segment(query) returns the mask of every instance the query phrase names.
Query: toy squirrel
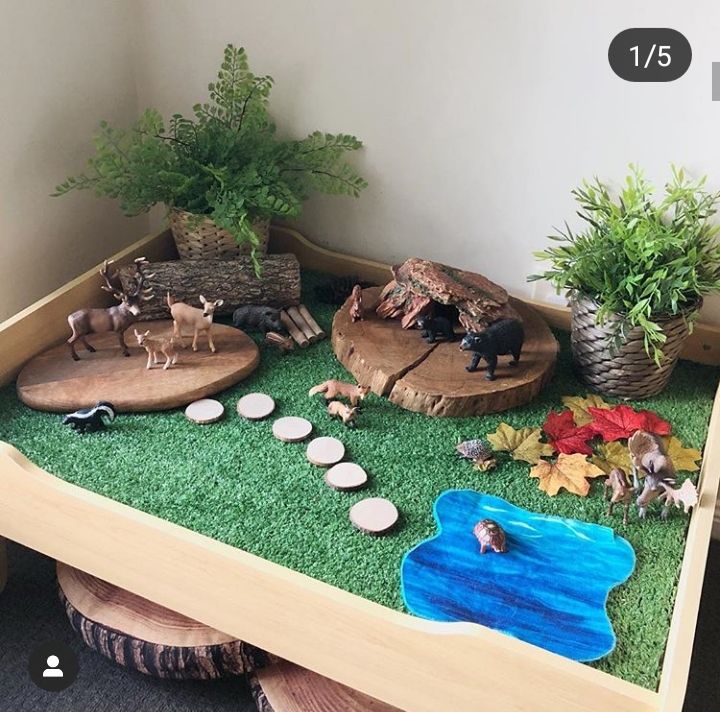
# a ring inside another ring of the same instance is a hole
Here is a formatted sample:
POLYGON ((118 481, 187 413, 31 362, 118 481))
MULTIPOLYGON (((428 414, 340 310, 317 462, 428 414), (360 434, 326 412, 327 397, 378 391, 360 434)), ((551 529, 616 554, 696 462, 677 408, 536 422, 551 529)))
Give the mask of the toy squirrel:
POLYGON ((441 316, 437 316, 423 315, 417 321, 417 325, 422 331, 421 336, 425 338, 428 343, 435 343, 437 337, 439 336, 451 342, 455 340, 455 335, 452 323, 448 318, 441 316))
POLYGON ((486 380, 494 380, 498 356, 510 354, 513 358, 509 365, 518 366, 524 340, 524 331, 521 321, 514 319, 502 319, 492 324, 482 332, 468 332, 462 340, 460 346, 461 350, 474 352, 470 364, 465 368, 469 372, 476 371, 481 357, 487 362, 486 380))
MULTIPOLYGON (((676 474, 674 466, 661 439, 656 435, 638 429, 629 439, 628 444, 633 470, 633 484, 636 491, 640 488, 638 473, 644 474, 644 485, 642 491, 637 499, 638 515, 641 519, 645 517, 648 504, 666 493, 665 484, 672 488, 676 481, 676 474)), ((667 518, 670 506, 666 503, 661 515, 663 519, 667 518)))
POLYGON ((357 406, 359 402, 363 401, 370 391, 370 387, 357 385, 336 380, 328 380, 310 389, 308 395, 311 397, 319 393, 323 393, 326 400, 333 400, 337 398, 344 398, 348 399, 353 407, 357 406))
POLYGON ((270 306, 258 305, 245 305, 236 309, 233 314, 232 321, 234 326, 245 331, 254 332, 261 332, 266 335, 269 332, 274 332, 286 335, 287 331, 280 318, 280 310, 270 306))
POLYGON ((362 321, 364 317, 364 312, 362 300, 362 285, 356 284, 352 289, 350 306, 349 311, 352 322, 362 321))

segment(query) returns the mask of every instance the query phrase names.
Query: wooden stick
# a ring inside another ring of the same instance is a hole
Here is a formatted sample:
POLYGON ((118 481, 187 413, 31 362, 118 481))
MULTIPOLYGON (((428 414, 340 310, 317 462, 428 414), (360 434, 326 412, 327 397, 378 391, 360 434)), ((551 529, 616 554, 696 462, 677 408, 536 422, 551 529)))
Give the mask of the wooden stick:
POLYGON ((284 326, 295 341, 301 348, 306 348, 310 342, 298 328, 288 314, 284 310, 280 312, 280 318, 284 326))
POLYGON ((322 339, 326 337, 326 333, 318 324, 312 316, 309 311, 304 304, 300 304, 297 308, 300 313, 313 331, 317 335, 318 339, 322 339))
POLYGON ((316 342, 318 339, 317 335, 298 311, 297 307, 291 306, 286 310, 291 319, 295 322, 296 326, 300 329, 308 340, 312 343, 316 342))

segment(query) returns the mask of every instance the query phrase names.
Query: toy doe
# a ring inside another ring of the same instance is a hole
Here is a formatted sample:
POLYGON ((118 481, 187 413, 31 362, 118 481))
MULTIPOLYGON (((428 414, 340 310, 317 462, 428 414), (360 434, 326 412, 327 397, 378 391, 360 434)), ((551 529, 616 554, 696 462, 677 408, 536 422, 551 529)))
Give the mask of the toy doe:
POLYGON ((168 291, 166 299, 173 321, 174 336, 183 348, 186 348, 182 334, 184 328, 193 332, 192 350, 197 351, 198 336, 202 333, 207 334, 208 346, 213 353, 217 351, 212 338, 212 330, 214 311, 224 303, 222 299, 213 301, 206 300, 204 296, 200 295, 199 299, 203 307, 202 309, 193 307, 183 302, 175 300, 168 291))

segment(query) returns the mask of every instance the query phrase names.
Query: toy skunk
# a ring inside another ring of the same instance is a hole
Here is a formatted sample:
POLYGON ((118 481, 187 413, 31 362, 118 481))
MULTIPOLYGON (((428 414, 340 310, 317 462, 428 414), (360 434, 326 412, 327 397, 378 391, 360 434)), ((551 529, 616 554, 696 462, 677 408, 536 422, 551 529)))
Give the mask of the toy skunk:
POLYGON ((101 401, 91 408, 81 409, 65 416, 62 421, 64 425, 68 425, 77 432, 81 434, 88 432, 93 432, 105 429, 107 424, 106 419, 111 423, 115 418, 115 411, 114 407, 111 403, 101 401))

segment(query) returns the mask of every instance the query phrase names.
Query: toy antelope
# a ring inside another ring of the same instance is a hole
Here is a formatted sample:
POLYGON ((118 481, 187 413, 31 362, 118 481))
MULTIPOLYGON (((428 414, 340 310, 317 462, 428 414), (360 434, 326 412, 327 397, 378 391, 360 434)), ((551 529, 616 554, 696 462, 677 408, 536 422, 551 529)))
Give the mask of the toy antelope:
POLYGON ((137 340, 138 345, 145 349, 148 355, 146 369, 149 370, 154 365, 158 364, 158 354, 162 353, 166 360, 162 368, 166 370, 177 362, 178 353, 174 336, 167 336, 151 338, 149 330, 141 333, 134 329, 134 333, 137 340))
POLYGON ((629 481, 626 472, 621 468, 614 468, 610 473, 604 484, 605 499, 610 499, 606 516, 611 517, 615 504, 622 503, 624 508, 623 517, 623 524, 627 526, 628 522, 629 507, 632 501, 634 490, 629 481), (612 494, 610 496, 610 490, 612 490, 612 494))
POLYGON ((339 401, 333 401, 328 404, 327 411, 330 417, 336 417, 342 420, 343 424, 347 427, 356 428, 356 419, 358 412, 358 407, 351 407, 339 401))
POLYGON ((72 313, 67 318, 73 335, 67 340, 73 360, 80 360, 75 348, 75 342, 79 340, 90 353, 97 351, 85 338, 91 334, 113 332, 117 334, 118 342, 124 356, 130 355, 123 336, 124 331, 132 324, 140 313, 140 304, 151 299, 151 289, 145 287, 145 280, 155 275, 143 273, 143 269, 148 263, 145 258, 139 258, 135 260, 136 272, 133 287, 125 290, 116 271, 111 274, 109 270, 112 261, 105 261, 99 272, 105 283, 101 288, 113 295, 120 304, 107 308, 95 308, 81 309, 72 313))
POLYGON ((310 397, 319 393, 323 393, 326 400, 332 400, 338 398, 347 398, 350 402, 351 406, 356 407, 368 394, 371 389, 367 386, 356 385, 336 380, 328 380, 310 389, 309 394, 310 397))
MULTIPOLYGON (((668 455, 662 440, 654 434, 639 430, 630 437, 628 444, 633 470, 633 483, 635 490, 639 489, 638 473, 644 474, 644 486, 637 500, 638 515, 641 519, 645 517, 647 506, 653 501, 665 493, 665 485, 673 486, 676 481, 676 474, 674 466, 668 455)), ((661 517, 666 518, 669 510, 669 506, 666 502, 661 517)))
POLYGON ((214 311, 224 303, 222 299, 213 301, 206 300, 202 294, 198 297, 204 308, 200 309, 193 307, 183 302, 177 301, 168 292, 166 298, 173 320, 174 336, 183 348, 187 348, 182 335, 183 327, 193 331, 192 351, 198 351, 197 343, 200 333, 206 333, 209 347, 214 354, 217 350, 212 339, 212 330, 214 311))

